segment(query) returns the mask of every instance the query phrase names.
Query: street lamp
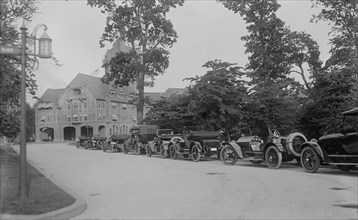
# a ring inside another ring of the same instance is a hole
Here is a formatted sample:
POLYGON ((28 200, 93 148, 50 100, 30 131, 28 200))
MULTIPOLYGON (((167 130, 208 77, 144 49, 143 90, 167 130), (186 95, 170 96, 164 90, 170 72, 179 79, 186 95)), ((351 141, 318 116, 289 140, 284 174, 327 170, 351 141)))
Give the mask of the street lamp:
MULTIPOLYGON (((21 66, 21 88, 20 99, 21 101, 20 106, 21 110, 20 121, 20 175, 19 182, 18 197, 21 201, 25 201, 28 197, 28 193, 27 170, 26 147, 26 54, 26 41, 27 37, 26 30, 28 29, 25 24, 25 20, 23 20, 23 24, 20 28, 21 32, 21 66)), ((47 28, 44 24, 38 24, 34 29, 32 33, 29 38, 34 41, 33 50, 34 48, 34 53, 28 55, 33 55, 36 60, 36 56, 43 58, 51 58, 52 53, 51 50, 51 40, 46 32, 47 28), (38 40, 36 37, 37 30, 41 27, 43 27, 45 32, 38 40), (36 43, 37 39, 39 42, 39 54, 36 53, 36 43)))

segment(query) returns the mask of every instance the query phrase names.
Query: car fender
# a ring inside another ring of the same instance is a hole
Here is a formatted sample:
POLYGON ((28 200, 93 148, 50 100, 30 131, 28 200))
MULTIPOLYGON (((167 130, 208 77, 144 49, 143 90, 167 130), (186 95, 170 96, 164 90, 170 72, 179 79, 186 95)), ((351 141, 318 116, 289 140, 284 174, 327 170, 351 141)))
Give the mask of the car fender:
POLYGON ((200 153, 202 151, 202 147, 200 143, 201 142, 194 141, 191 148, 192 150, 192 147, 196 145, 199 149, 200 153))
POLYGON ((243 158, 243 154, 241 148, 235 141, 232 141, 226 144, 229 145, 235 150, 239 157, 239 158, 243 158))
POLYGON ((301 149, 305 149, 304 148, 309 146, 313 148, 319 155, 323 160, 324 158, 323 152, 322 150, 318 143, 313 141, 308 141, 310 142, 305 142, 302 144, 301 145, 301 149))

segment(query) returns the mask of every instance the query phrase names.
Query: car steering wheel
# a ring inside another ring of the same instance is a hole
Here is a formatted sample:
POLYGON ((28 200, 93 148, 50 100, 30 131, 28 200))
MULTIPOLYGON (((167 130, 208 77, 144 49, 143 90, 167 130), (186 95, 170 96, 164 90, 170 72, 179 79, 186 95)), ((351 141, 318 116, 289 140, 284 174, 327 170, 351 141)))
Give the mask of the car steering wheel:
POLYGON ((280 136, 280 134, 278 130, 273 130, 275 129, 271 130, 271 131, 273 138, 279 138, 280 136))

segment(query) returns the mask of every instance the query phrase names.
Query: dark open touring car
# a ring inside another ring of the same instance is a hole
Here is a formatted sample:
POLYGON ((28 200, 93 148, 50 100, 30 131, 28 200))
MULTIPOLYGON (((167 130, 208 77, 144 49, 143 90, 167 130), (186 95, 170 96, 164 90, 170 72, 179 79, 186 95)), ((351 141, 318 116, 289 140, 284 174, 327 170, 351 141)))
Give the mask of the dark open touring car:
POLYGON ((221 144, 221 135, 220 131, 214 131, 200 130, 199 127, 193 126, 187 126, 189 127, 184 127, 182 136, 172 137, 172 145, 170 146, 170 150, 169 154, 172 159, 176 159, 180 155, 187 159, 191 155, 193 162, 199 162, 201 157, 209 157, 213 155, 217 155, 220 159, 220 153, 222 145, 221 144))

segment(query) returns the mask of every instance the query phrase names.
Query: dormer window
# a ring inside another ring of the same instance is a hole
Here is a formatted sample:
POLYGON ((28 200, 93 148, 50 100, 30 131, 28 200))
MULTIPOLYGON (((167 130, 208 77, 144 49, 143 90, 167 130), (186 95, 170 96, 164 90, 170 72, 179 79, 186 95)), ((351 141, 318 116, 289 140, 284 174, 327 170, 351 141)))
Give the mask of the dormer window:
POLYGON ((81 89, 80 88, 76 88, 72 90, 73 95, 81 95, 81 89))

